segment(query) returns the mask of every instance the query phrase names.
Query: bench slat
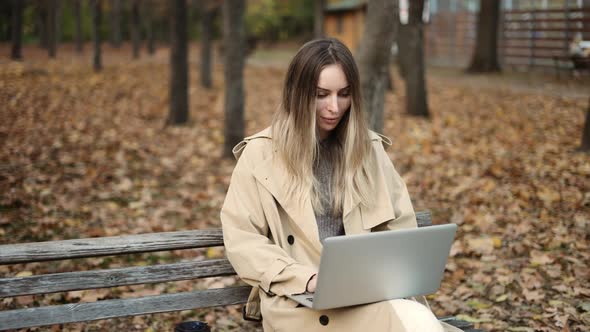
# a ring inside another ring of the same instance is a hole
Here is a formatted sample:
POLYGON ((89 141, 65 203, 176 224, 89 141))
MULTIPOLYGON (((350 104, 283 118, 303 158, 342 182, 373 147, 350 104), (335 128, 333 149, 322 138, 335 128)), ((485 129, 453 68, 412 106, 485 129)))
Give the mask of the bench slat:
MULTIPOLYGON (((0 265, 80 258, 150 252, 169 250, 223 246, 223 237, 221 229, 210 229, 208 230, 200 230, 152 233, 135 235, 55 241, 0 245, 0 265)), ((416 216, 419 227, 429 226, 432 224, 430 211, 417 211, 416 216)))
POLYGON ((227 259, 213 259, 211 260, 157 265, 114 269, 59 273, 25 277, 4 278, 0 279, 0 298, 17 296, 41 294, 58 292, 113 287, 127 285, 143 284, 193 279, 220 276, 235 275, 235 271, 227 259))
POLYGON ((111 237, 79 239, 3 245, 0 246, 0 265, 78 258, 104 256, 181 249, 223 246, 222 229, 210 229, 208 230, 200 230, 154 233, 111 237))
POLYGON ((129 316, 186 310, 225 305, 241 304, 246 303, 251 287, 247 286, 233 287, 181 293, 150 296, 129 299, 109 300, 87 303, 71 304, 4 311, 0 311, 0 330, 23 328, 38 326, 87 321, 129 316))

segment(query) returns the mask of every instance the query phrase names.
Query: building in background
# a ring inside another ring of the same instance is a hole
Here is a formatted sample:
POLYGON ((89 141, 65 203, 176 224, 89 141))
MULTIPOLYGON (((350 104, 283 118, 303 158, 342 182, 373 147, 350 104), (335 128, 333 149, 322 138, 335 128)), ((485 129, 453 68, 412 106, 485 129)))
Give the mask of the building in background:
POLYGON ((359 46, 363 34, 367 4, 368 0, 341 0, 343 1, 328 0, 324 12, 324 30, 327 35, 339 39, 355 53, 359 46))
MULTIPOLYGON (((521 70, 542 69, 554 70, 555 57, 567 56, 571 40, 577 35, 582 35, 582 40, 590 40, 590 0, 501 0, 502 12, 500 17, 498 52, 501 64, 504 68, 521 70)), ((429 0, 430 18, 425 30, 425 52, 427 64, 442 66, 466 67, 471 57, 475 43, 477 16, 480 0, 429 0)), ((325 15, 324 30, 327 35, 341 39, 354 53, 358 49, 363 33, 368 0, 328 0, 324 11, 325 15)))

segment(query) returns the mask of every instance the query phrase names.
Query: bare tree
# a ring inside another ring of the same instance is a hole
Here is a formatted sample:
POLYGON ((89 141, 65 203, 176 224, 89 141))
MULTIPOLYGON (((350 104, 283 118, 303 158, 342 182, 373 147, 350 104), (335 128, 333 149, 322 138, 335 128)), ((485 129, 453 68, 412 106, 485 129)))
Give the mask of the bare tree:
POLYGON ((378 132, 383 132, 384 112, 384 98, 387 87, 388 74, 388 70, 391 54, 391 46, 394 36, 394 21, 396 8, 394 1, 390 0, 370 0, 368 4, 364 33, 360 46, 358 59, 361 78, 361 85, 363 97, 363 106, 367 110, 369 118, 368 117, 370 128, 378 132))
POLYGON ((58 12, 59 0, 47 0, 48 15, 47 18, 48 53, 51 58, 56 58, 57 46, 58 38, 57 38, 58 12))
POLYGON ((167 122, 169 124, 175 125, 187 123, 189 116, 188 107, 189 100, 188 91, 189 76, 188 65, 188 42, 187 19, 187 5, 186 0, 174 0, 171 6, 172 17, 171 22, 171 55, 170 62, 171 68, 170 95, 170 110, 167 122))
POLYGON ((245 0, 225 0, 223 3, 223 25, 224 59, 224 70, 225 92, 224 109, 225 107, 224 157, 228 158, 232 158, 232 148, 244 138, 244 99, 243 76, 245 53, 245 39, 244 24, 245 0))
POLYGON ((98 72, 102 70, 101 44, 101 36, 100 29, 102 18, 102 0, 91 0, 92 22, 92 30, 94 47, 93 64, 94 71, 98 72))
POLYGON ((588 108, 588 109, 586 113, 586 117, 581 143, 580 150, 586 152, 590 152, 590 99, 589 97, 588 108))
POLYGON ((121 46, 122 38, 121 25, 122 7, 121 0, 111 0, 110 7, 111 5, 110 12, 110 41, 114 48, 118 48, 121 46))
POLYGON ((37 0, 35 8, 37 13, 36 17, 35 26, 35 30, 39 36, 39 44, 40 48, 44 49, 48 49, 49 39, 47 28, 48 21, 49 9, 48 10, 49 5, 46 0, 37 0))
POLYGON ((205 4, 201 10, 201 41, 200 39, 201 55, 200 69, 201 77, 201 84, 206 88, 212 88, 212 39, 214 19, 219 8, 219 4, 215 1, 210 1, 205 4))
POLYGON ((141 32, 140 11, 140 0, 132 0, 131 5, 131 35, 133 50, 133 58, 137 59, 140 55, 141 32))
POLYGON ((144 14, 145 20, 146 44, 147 50, 149 55, 153 55, 155 52, 155 47, 154 24, 154 10, 153 8, 154 4, 151 0, 144 6, 145 12, 145 16, 144 14))
POLYGON ((22 44, 23 22, 23 17, 24 3, 20 0, 12 0, 12 41, 11 58, 14 60, 22 60, 22 44))
POLYGON ((81 9, 81 0, 73 0, 73 6, 75 21, 75 37, 76 49, 78 53, 82 53, 83 49, 83 39, 81 9))
POLYGON ((500 0, 480 0, 480 9, 478 17, 477 27, 476 44, 474 53, 468 71, 471 72, 496 72, 500 70, 497 53, 498 35, 498 28, 500 12, 500 0))
POLYGON ((326 0, 315 0, 314 3, 314 36, 315 38, 319 38, 323 36, 324 34, 324 11, 326 0))
MULTIPOLYGON (((401 73, 406 85, 406 102, 407 112, 412 115, 418 116, 429 117, 429 113, 427 101, 427 93, 425 83, 424 42, 424 31, 422 17, 424 6, 424 0, 410 0, 409 5, 408 20, 407 24, 399 24, 398 29, 397 40, 399 47, 399 54, 398 59, 401 73)), ((395 21, 399 22, 398 17, 395 21)))

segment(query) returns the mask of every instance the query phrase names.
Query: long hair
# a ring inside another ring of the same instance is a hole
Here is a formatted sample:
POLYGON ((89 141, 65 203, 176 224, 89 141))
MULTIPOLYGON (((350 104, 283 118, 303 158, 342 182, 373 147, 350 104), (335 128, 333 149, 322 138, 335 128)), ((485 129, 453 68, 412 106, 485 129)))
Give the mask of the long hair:
POLYGON ((271 128, 273 138, 274 150, 285 166, 290 176, 287 186, 288 193, 295 199, 303 199, 309 195, 315 212, 330 212, 333 216, 341 215, 345 192, 366 206, 370 205, 370 190, 372 186, 372 180, 369 175, 368 166, 373 152, 371 146, 365 115, 362 109, 360 82, 358 69, 350 51, 342 42, 332 38, 325 38, 310 41, 302 46, 291 61, 285 78, 281 106, 274 116, 271 128), (327 66, 333 64, 340 65, 346 77, 351 93, 351 106, 340 121, 334 132, 336 141, 331 148, 331 152, 326 155, 332 168, 332 178, 330 182, 332 194, 332 211, 324 211, 320 202, 319 183, 313 172, 313 167, 318 158, 319 144, 319 134, 316 127, 316 102, 317 88, 320 72, 327 66))

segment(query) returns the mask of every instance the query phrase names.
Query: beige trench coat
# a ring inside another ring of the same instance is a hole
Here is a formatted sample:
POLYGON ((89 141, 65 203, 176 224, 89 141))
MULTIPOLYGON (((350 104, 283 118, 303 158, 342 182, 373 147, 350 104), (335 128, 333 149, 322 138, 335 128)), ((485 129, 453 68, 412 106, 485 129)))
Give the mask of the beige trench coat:
MULTIPOLYGON (((345 308, 317 311, 302 307, 284 295, 304 293, 308 280, 317 272, 322 248, 319 238, 315 216, 309 198, 302 203, 290 198, 285 191, 286 170, 272 156, 272 146, 269 128, 261 132, 246 138, 233 149, 238 160, 221 213, 221 220, 227 257, 242 280, 254 287, 245 311, 248 317, 263 317, 263 327, 265 331, 401 331, 397 316, 389 303, 384 302, 345 308)), ((376 207, 367 209, 349 196, 345 195, 343 210, 343 222, 346 234, 357 234, 380 230, 417 227, 415 215, 406 186, 383 149, 383 143, 392 144, 388 139, 371 132, 372 145, 375 153, 372 171, 377 181, 374 196, 376 207)))

